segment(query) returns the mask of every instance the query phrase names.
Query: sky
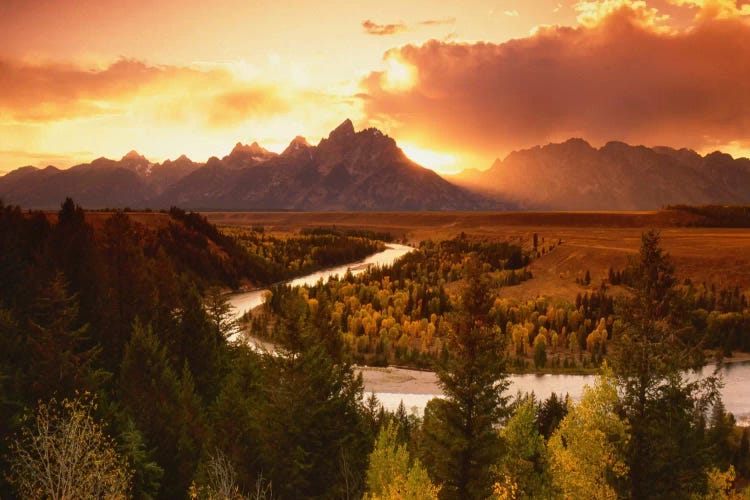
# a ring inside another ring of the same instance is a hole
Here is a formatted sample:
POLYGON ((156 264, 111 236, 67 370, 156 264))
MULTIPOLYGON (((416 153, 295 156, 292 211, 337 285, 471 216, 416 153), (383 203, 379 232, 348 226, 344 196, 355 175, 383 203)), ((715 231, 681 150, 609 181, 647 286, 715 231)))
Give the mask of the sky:
POLYGON ((315 144, 347 117, 359 128, 377 127, 394 138, 412 160, 446 174, 465 168, 486 168, 512 151, 581 136, 597 147, 613 139, 635 144, 687 147, 704 154, 718 149, 737 156, 750 156, 750 0, 415 0, 347 1, 247 0, 0 0, 0 172, 26 165, 66 167, 102 156, 117 158, 134 149, 156 162, 186 154, 196 161, 227 154, 236 142, 257 143, 279 152, 298 134, 315 144))

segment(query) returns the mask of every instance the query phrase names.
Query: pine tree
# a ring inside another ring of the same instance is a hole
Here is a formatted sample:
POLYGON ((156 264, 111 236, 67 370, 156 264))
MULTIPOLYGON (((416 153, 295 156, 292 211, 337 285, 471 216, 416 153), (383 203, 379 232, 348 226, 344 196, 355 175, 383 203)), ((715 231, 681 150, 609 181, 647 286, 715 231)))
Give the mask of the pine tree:
POLYGON ((101 282, 102 294, 101 300, 102 306, 99 312, 101 329, 98 333, 98 339, 104 348, 104 356, 108 366, 116 368, 122 358, 125 345, 130 336, 135 318, 141 314, 140 320, 148 323, 151 318, 143 317, 144 313, 149 313, 156 308, 156 304, 150 303, 151 289, 141 238, 129 217, 124 212, 117 212, 106 220, 103 227, 101 244, 103 269, 101 282))
POLYGON ((456 315, 453 331, 448 341, 450 354, 437 370, 439 383, 446 398, 431 401, 425 411, 422 442, 420 446, 422 459, 435 482, 443 485, 440 497, 446 499, 459 498, 464 499, 485 498, 491 494, 493 481, 491 466, 497 462, 501 451, 499 439, 495 427, 506 413, 507 398, 502 395, 508 384, 505 373, 504 343, 500 330, 484 323, 491 304, 486 279, 481 274, 481 265, 474 260, 466 264, 467 286, 462 296, 462 311, 456 315))
POLYGON ((99 261, 92 228, 85 220, 85 211, 70 198, 66 198, 59 211, 57 223, 54 227, 48 243, 49 259, 57 269, 63 272, 68 282, 68 288, 70 292, 77 294, 82 316, 91 320, 97 315, 101 297, 99 261))
POLYGON ((94 363, 100 351, 98 347, 91 347, 88 337, 88 325, 80 326, 79 310, 77 297, 68 293, 65 277, 59 271, 46 286, 40 290, 28 323, 30 355, 28 373, 32 398, 37 399, 46 399, 54 395, 61 397, 73 397, 76 391, 96 391, 106 378, 108 374, 96 368, 94 363))
POLYGON ((684 370, 700 367, 702 360, 700 345, 694 342, 692 332, 682 323, 687 315, 680 309, 683 303, 675 287, 674 267, 669 257, 660 247, 658 233, 653 230, 643 234, 639 258, 630 262, 627 270, 634 283, 632 298, 623 300, 617 309, 623 325, 615 336, 609 358, 622 396, 622 411, 632 427, 632 437, 628 446, 628 464, 630 468, 630 495, 634 498, 660 497, 698 491, 705 487, 705 468, 708 455, 703 435, 705 425, 701 417, 718 396, 716 376, 700 380, 688 379, 684 370))
POLYGON ((212 401, 216 396, 221 384, 221 379, 225 374, 226 339, 209 316, 197 287, 186 284, 181 303, 181 309, 178 315, 178 325, 169 332, 168 349, 174 366, 180 366, 187 363, 196 385, 198 392, 205 401, 212 401))
POLYGON ((237 322, 234 318, 232 312, 232 306, 229 301, 227 295, 223 292, 221 288, 215 286, 209 288, 205 294, 205 306, 208 317, 218 337, 224 339, 228 339, 234 335, 238 330, 237 322))
POLYGON ((130 340, 126 347, 121 367, 119 385, 120 398, 127 412, 146 439, 147 448, 154 448, 154 457, 164 473, 159 497, 164 498, 174 498, 184 496, 193 477, 199 459, 200 447, 205 430, 201 410, 188 369, 183 365, 182 377, 178 376, 169 361, 166 351, 149 328, 136 323, 130 340))
POLYGON ((304 299, 297 297, 289 302, 290 318, 279 320, 275 337, 279 343, 277 353, 265 355, 263 359, 261 394, 258 403, 255 426, 264 430, 260 435, 260 466, 264 474, 273 483, 274 494, 280 498, 321 497, 343 497, 361 494, 363 486, 361 481, 366 465, 368 442, 367 424, 362 408, 363 384, 361 375, 356 375, 350 365, 341 361, 341 352, 331 352, 332 345, 326 341, 326 333, 315 330, 306 318, 307 305, 304 299))

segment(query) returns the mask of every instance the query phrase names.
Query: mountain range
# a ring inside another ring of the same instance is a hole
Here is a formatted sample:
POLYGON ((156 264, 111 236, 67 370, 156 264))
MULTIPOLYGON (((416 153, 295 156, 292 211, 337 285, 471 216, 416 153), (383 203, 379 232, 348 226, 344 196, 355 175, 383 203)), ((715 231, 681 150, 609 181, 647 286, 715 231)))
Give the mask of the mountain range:
POLYGON ((466 170, 450 178, 451 182, 527 209, 570 210, 651 210, 672 204, 704 205, 709 204, 750 204, 750 160, 743 158, 734 159, 728 154, 716 152, 703 156, 691 150, 656 147, 633 146, 620 142, 610 142, 597 149, 582 139, 571 139, 563 143, 536 147, 511 153, 503 160, 497 159, 489 170, 466 170))
POLYGON ((689 149, 635 146, 612 141, 597 150, 581 138, 513 152, 484 171, 469 170, 444 178, 410 160, 391 138, 373 127, 357 132, 347 119, 316 145, 311 145, 302 137, 296 137, 280 155, 258 146, 238 143, 228 155, 199 164, 184 156, 154 164, 133 150, 118 161, 102 158, 66 169, 22 167, 0 177, 0 200, 29 208, 57 208, 62 200, 69 196, 86 208, 165 208, 173 206, 197 210, 246 210, 367 211, 538 209, 543 210, 653 210, 669 204, 750 204, 750 160, 716 152, 703 156, 689 149))
POLYGON ((281 154, 271 152, 254 143, 248 146, 240 143, 224 158, 211 157, 206 163, 196 163, 184 156, 172 161, 153 164, 133 150, 118 161, 102 158, 63 170, 51 166, 44 168, 22 167, 0 178, 0 196, 5 202, 31 208, 56 208, 67 195, 86 208, 117 207, 140 207, 163 208, 174 206, 190 209, 217 210, 308 210, 328 211, 465 210, 507 208, 503 204, 450 183, 431 170, 417 165, 406 156, 393 139, 373 127, 357 132, 348 118, 316 146, 297 136, 281 154))

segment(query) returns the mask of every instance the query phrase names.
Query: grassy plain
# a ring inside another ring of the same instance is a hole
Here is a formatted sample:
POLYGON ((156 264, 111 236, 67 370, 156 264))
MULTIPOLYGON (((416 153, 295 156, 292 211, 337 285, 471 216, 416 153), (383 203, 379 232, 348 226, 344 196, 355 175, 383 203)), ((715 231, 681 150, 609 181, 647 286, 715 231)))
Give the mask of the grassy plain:
POLYGON ((559 242, 554 249, 534 260, 530 267, 534 278, 517 286, 504 288, 503 293, 520 299, 544 296, 553 299, 574 300, 577 293, 596 288, 607 277, 609 268, 624 269, 628 257, 638 252, 642 232, 653 227, 661 231, 663 247, 672 255, 680 279, 689 278, 697 283, 705 282, 721 288, 739 286, 743 292, 750 292, 750 229, 685 227, 695 220, 690 214, 674 211, 652 212, 326 212, 322 213, 306 212, 217 212, 205 214, 213 224, 237 226, 263 226, 269 232, 296 232, 305 228, 331 226, 389 232, 397 239, 414 243, 428 239, 449 238, 461 233, 495 239, 521 241, 527 249, 532 247, 533 235, 537 233, 540 247, 559 242), (592 283, 587 287, 575 282, 583 277, 588 269, 592 283))

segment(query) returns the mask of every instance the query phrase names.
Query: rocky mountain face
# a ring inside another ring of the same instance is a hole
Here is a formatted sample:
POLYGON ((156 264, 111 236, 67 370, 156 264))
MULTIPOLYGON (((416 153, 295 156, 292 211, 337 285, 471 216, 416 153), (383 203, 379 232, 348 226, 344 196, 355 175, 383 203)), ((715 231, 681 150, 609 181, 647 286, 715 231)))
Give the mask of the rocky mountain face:
POLYGON ((621 142, 610 142, 597 150, 582 139, 571 139, 561 144, 552 144, 511 153, 503 160, 498 160, 486 171, 465 171, 449 179, 456 184, 516 203, 522 208, 562 210, 643 210, 656 209, 669 204, 750 204, 750 160, 744 158, 734 159, 729 155, 717 152, 702 156, 692 150, 657 147, 631 146, 621 142))
POLYGON ((385 210, 467 210, 505 208, 504 204, 493 201, 452 184, 428 169, 421 167, 407 158, 393 139, 372 128, 356 132, 351 121, 346 120, 315 147, 301 137, 295 138, 283 153, 277 155, 254 143, 248 146, 238 143, 230 153, 222 158, 212 157, 204 164, 194 162, 183 156, 173 161, 152 163, 134 151, 117 161, 101 158, 90 163, 66 169, 23 167, 0 178, 0 198, 23 207, 54 208, 68 195, 87 208, 132 206, 137 207, 166 208, 174 205, 189 209, 250 210, 385 210))

